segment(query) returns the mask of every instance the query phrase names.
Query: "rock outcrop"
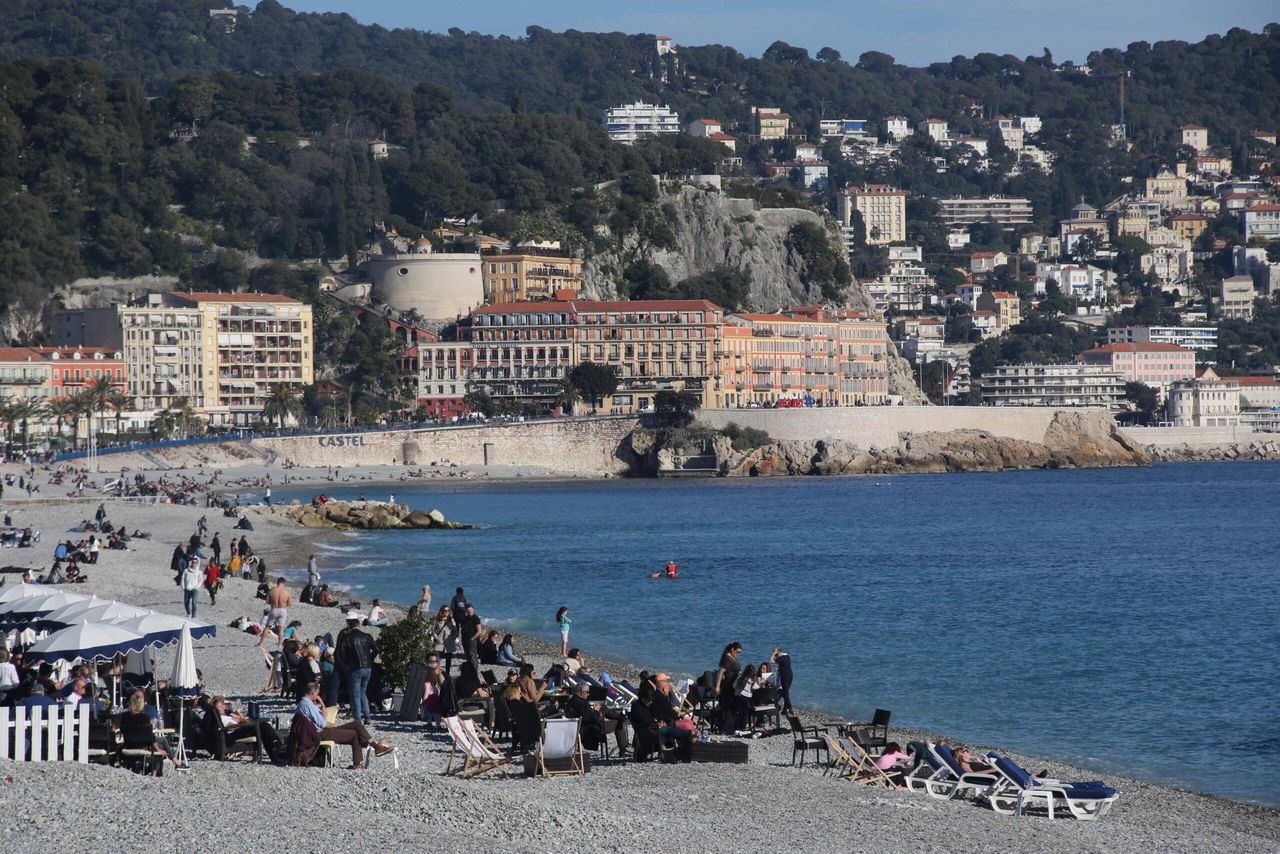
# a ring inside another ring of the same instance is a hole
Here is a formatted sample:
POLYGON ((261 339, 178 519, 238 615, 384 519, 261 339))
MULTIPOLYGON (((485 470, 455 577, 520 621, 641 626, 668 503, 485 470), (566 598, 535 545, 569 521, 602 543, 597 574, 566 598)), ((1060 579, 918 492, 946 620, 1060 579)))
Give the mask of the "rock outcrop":
POLYGON ((1157 462, 1224 461, 1280 461, 1280 438, 1276 441, 1236 443, 1219 446, 1149 446, 1144 449, 1145 453, 1157 462))
POLYGON ((305 527, 320 528, 334 528, 342 530, 362 529, 369 530, 445 529, 449 530, 470 529, 475 526, 447 520, 441 511, 434 509, 429 511, 411 510, 404 504, 372 501, 331 501, 319 505, 295 503, 257 508, 261 512, 285 517, 305 527))
MULTIPOLYGON (((737 452, 723 435, 710 440, 724 476, 883 474, 936 472, 961 472, 1146 465, 1151 457, 1118 434, 1107 412, 1064 412, 1056 414, 1041 443, 999 436, 983 430, 965 429, 941 432, 904 432, 894 446, 864 448, 850 441, 822 439, 779 441, 737 452)), ((644 454, 636 458, 655 473, 670 472, 675 455, 662 446, 661 436, 644 438, 644 454)))

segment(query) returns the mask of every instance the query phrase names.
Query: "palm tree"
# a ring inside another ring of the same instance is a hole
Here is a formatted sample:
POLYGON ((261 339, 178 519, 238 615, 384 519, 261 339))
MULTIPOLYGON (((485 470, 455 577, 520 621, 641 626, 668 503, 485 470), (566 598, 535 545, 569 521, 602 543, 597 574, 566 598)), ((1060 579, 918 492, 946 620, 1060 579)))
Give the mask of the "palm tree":
POLYGON ((64 422, 70 421, 75 429, 80 410, 79 405, 73 397, 64 397, 52 400, 46 407, 49 416, 55 420, 56 426, 56 436, 60 441, 62 434, 62 430, 64 422))
POLYGON ((560 380, 560 389, 557 396, 557 400, 563 411, 567 414, 571 416, 575 414, 575 408, 581 400, 581 396, 576 386, 566 376, 560 380))
POLYGON ((116 391, 115 386, 108 377, 97 377, 90 382, 83 393, 90 421, 96 413, 100 416, 100 425, 102 415, 110 405, 110 399, 116 391))
POLYGON ((124 409, 130 405, 130 400, 128 396, 118 389, 113 388, 106 400, 107 405, 113 410, 115 419, 115 441, 120 442, 122 413, 124 409))
POLYGON ((18 411, 18 401, 6 398, 0 402, 0 424, 4 426, 6 445, 6 449, 11 446, 14 429, 20 417, 18 411))
POLYGON ((284 429, 287 420, 300 418, 303 410, 302 404, 298 397, 296 389, 292 386, 281 383, 272 386, 261 415, 266 421, 276 420, 280 430, 284 429))
POLYGON ((46 406, 42 401, 34 399, 19 399, 14 405, 14 414, 16 423, 21 423, 24 452, 27 448, 29 431, 29 421, 42 419, 46 413, 46 406))
POLYGON ((171 410, 174 421, 178 427, 182 438, 189 437, 197 420, 196 413, 186 396, 175 398, 171 410))

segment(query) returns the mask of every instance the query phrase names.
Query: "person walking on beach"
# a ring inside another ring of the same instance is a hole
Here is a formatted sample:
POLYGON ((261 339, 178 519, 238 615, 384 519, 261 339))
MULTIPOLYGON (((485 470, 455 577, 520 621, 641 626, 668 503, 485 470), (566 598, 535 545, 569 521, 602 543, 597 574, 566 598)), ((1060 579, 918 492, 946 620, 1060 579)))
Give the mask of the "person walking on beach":
POLYGON ((268 591, 266 599, 271 609, 261 634, 258 646, 263 647, 274 626, 277 633, 278 645, 283 645, 285 628, 288 621, 288 610, 293 600, 283 577, 279 577, 274 587, 268 591))
POLYGON ((568 657, 568 645, 571 620, 567 617, 568 609, 565 605, 558 609, 555 618, 558 625, 562 642, 562 657, 568 657))
POLYGON ((458 622, 458 628, 463 647, 465 659, 471 663, 478 670, 480 665, 478 653, 478 648, 483 632, 483 628, 480 617, 476 614, 475 607, 467 603, 465 614, 458 622))
POLYGON ((194 619, 197 613, 197 594, 202 582, 199 560, 192 556, 186 563, 180 575, 180 585, 183 592, 184 610, 187 617, 194 619))
POLYGON ((315 553, 309 555, 308 564, 308 585, 314 589, 318 589, 320 582, 320 575, 318 570, 317 557, 315 553))
POLYGON ((220 579, 220 568, 216 561, 210 561, 205 569, 204 578, 204 585, 209 593, 211 606, 216 605, 216 593, 221 584, 220 579))
POLYGON ((265 504, 269 507, 271 506, 272 494, 270 486, 267 486, 265 493, 265 504))
POLYGON ((220 533, 215 532, 210 545, 214 562, 219 564, 220 567, 222 563, 221 557, 222 549, 220 539, 220 533))

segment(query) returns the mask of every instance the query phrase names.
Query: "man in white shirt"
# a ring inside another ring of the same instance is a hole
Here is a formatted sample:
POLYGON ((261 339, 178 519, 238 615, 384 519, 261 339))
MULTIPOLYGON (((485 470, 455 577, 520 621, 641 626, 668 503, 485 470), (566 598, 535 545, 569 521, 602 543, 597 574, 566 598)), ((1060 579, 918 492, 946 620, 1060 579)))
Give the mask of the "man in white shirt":
POLYGON ((184 611, 189 618, 196 619, 197 605, 197 595, 203 579, 199 557, 193 556, 188 559, 180 577, 180 585, 183 591, 184 611))
POLYGON ((10 660, 10 655, 7 649, 0 647, 0 704, 5 701, 9 692, 16 688, 20 682, 19 675, 15 666, 10 660))

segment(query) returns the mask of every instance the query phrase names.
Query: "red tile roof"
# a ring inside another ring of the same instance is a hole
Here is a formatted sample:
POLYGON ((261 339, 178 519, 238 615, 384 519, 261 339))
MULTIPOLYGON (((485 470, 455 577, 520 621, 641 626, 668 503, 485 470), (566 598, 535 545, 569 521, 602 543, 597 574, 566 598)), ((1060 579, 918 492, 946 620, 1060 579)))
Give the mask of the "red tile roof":
POLYGON ((568 301, 531 301, 482 306, 475 310, 474 314, 498 314, 560 312, 587 313, 617 311, 710 311, 721 310, 719 306, 706 300, 626 300, 606 301, 572 300, 568 301))
POLYGON ((1264 387, 1280 385, 1276 378, 1272 376, 1234 376, 1229 378, 1236 381, 1242 386, 1264 387))
POLYGON ((999 291, 990 292, 992 297, 998 299, 1018 299, 1017 295, 1009 292, 999 291))

